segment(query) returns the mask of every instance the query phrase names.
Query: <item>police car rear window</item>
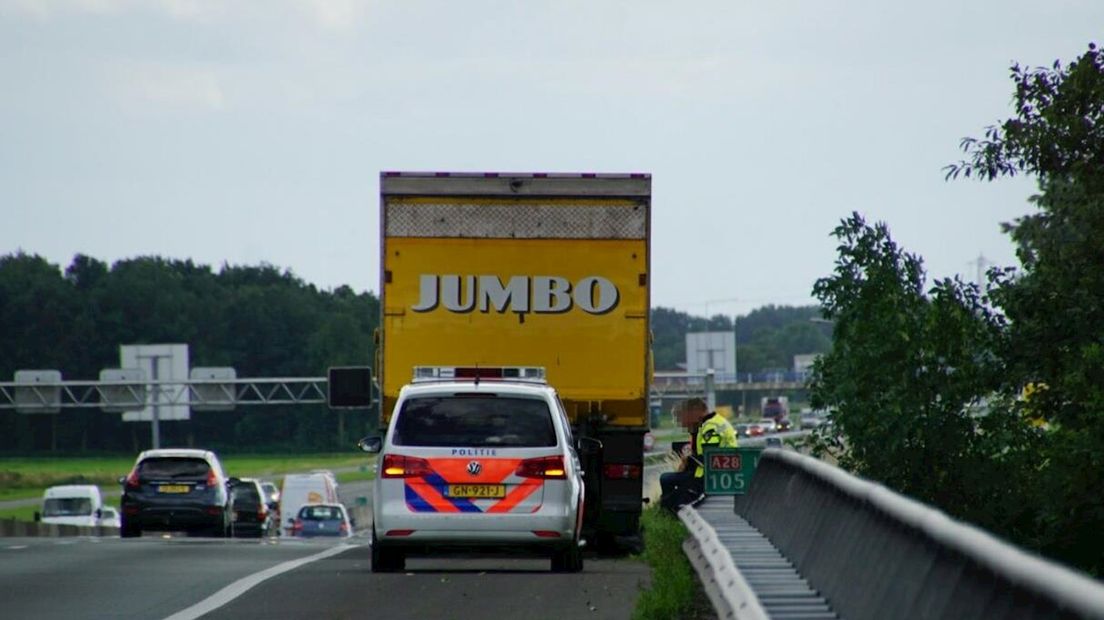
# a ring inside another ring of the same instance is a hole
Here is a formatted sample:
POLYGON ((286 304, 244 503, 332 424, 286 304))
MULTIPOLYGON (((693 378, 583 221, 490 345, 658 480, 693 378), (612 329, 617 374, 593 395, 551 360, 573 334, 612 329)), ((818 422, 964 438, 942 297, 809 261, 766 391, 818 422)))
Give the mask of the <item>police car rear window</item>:
POLYGON ((558 445, 549 406, 542 400, 504 397, 465 395, 461 397, 426 397, 407 400, 400 411, 392 440, 395 445, 418 447, 545 447, 558 445))

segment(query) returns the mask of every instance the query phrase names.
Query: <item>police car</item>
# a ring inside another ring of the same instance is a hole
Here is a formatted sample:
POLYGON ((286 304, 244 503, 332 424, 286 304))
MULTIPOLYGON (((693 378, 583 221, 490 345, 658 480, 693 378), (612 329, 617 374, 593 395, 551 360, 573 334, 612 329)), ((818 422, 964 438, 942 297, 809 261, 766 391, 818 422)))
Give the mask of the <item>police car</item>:
POLYGON ((366 437, 359 444, 363 451, 379 453, 374 491, 372 541, 372 571, 381 572, 402 570, 409 555, 439 555, 452 551, 520 551, 550 558, 553 572, 576 572, 583 569, 580 534, 584 501, 583 477, 567 417, 555 390, 544 382, 543 369, 528 367, 491 368, 417 367, 414 381, 401 389, 385 437, 366 437))

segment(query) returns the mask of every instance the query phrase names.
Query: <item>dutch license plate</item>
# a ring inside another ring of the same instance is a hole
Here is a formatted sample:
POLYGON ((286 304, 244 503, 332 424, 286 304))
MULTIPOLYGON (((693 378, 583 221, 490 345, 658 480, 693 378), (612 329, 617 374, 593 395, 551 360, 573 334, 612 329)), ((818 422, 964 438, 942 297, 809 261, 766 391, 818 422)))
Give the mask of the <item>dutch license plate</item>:
POLYGON ((190 491, 190 487, 187 485, 162 485, 158 487, 158 493, 187 493, 190 491))
POLYGON ((447 487, 447 496, 461 498, 505 498, 505 485, 456 485, 454 484, 447 487))

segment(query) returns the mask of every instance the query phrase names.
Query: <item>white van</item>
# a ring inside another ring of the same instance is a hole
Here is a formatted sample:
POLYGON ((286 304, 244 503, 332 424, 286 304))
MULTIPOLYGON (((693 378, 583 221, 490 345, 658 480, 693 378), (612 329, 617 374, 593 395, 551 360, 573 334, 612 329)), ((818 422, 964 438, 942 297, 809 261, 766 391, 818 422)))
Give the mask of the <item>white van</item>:
POLYGON ((49 488, 44 492, 41 522, 51 524, 85 526, 89 527, 100 526, 119 527, 118 513, 112 508, 104 506, 99 487, 94 485, 63 485, 49 488))
POLYGON ((281 531, 283 535, 291 535, 291 525, 302 506, 308 504, 331 503, 339 503, 335 485, 331 474, 317 473, 308 474, 289 474, 285 476, 280 497, 280 507, 281 531))

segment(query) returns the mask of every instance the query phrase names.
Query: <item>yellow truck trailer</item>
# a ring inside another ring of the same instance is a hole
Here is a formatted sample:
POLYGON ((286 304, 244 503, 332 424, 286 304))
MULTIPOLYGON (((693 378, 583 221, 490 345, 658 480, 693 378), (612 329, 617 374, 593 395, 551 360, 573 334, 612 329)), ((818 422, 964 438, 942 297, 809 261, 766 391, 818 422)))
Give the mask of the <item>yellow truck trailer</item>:
POLYGON ((382 391, 380 428, 385 428, 401 387, 411 381, 418 366, 487 367, 544 367, 547 382, 557 389, 572 423, 587 476, 586 529, 603 544, 630 544, 637 539, 642 505, 643 449, 651 371, 649 293, 651 177, 647 174, 383 173, 380 180, 381 321, 376 366, 382 391))

